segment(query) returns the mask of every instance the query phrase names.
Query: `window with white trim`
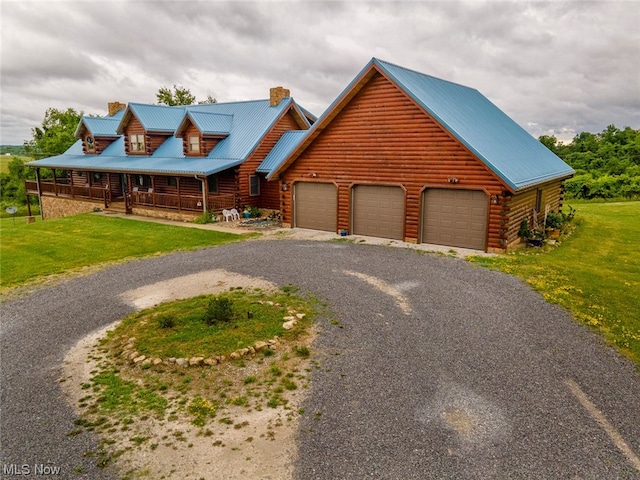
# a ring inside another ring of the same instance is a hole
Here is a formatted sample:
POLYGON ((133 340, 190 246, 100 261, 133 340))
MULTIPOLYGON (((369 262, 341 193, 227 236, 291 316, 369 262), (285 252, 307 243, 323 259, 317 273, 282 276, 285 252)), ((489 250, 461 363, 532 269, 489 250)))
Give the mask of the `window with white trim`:
POLYGON ((198 136, 189 136, 189 153, 200 153, 200 137, 198 136))
POLYGON ((143 134, 130 134, 130 147, 129 151, 132 153, 141 153, 145 152, 145 140, 143 134))

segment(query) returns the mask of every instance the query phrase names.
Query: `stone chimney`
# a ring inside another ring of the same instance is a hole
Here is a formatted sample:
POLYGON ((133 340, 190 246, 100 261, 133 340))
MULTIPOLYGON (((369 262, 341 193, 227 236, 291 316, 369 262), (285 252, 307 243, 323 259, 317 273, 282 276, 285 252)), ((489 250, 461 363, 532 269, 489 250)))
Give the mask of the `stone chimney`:
POLYGON ((281 101, 285 98, 290 98, 290 89, 284 89, 281 85, 270 89, 270 106, 275 106, 279 105, 281 101))
POLYGON ((109 116, 111 116, 115 115, 118 111, 123 110, 126 108, 126 104, 121 103, 116 101, 117 102, 109 102, 108 105, 108 112, 109 116))

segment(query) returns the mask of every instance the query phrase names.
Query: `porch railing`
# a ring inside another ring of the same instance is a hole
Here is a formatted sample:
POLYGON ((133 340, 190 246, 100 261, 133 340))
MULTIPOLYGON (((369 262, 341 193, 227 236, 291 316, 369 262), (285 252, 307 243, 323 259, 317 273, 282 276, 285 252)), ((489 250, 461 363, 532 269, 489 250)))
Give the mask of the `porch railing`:
MULTIPOLYGON (((104 187, 76 186, 65 183, 41 182, 40 186, 42 194, 48 195, 70 197, 76 197, 95 200, 105 200, 105 195, 107 191, 104 187)), ((36 181, 25 180, 25 186, 28 193, 37 194, 38 190, 37 183, 36 181)))
MULTIPOLYGON (((131 206, 142 206, 156 208, 162 208, 193 211, 203 211, 203 197, 199 195, 182 195, 134 191, 131 195, 131 206)), ((86 198, 100 200, 109 200, 108 192, 105 188, 93 187, 80 187, 61 183, 41 182, 40 186, 42 195, 86 198)), ((224 194, 222 195, 208 195, 207 200, 207 207, 209 211, 220 211, 224 209, 230 209, 236 207, 236 197, 232 194, 224 194)), ((37 182, 27 180, 25 184, 28 193, 37 194, 37 182)))
MULTIPOLYGON (((202 203, 203 199, 201 195, 183 195, 179 196, 174 194, 154 193, 136 191, 131 193, 132 206, 146 206, 156 208, 165 208, 192 211, 202 211, 203 207, 202 203)), ((225 209, 229 209, 235 207, 235 195, 231 194, 225 194, 223 195, 209 195, 207 198, 207 207, 209 211, 219 211, 225 209)))

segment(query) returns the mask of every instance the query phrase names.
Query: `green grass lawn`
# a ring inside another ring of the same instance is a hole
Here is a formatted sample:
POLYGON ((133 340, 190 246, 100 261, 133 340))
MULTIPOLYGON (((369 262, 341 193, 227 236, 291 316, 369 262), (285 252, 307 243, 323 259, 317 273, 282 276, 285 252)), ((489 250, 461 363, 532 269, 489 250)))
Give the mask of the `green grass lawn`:
POLYGON ((0 284, 3 290, 52 275, 84 267, 131 258, 160 254, 178 250, 185 250, 217 245, 238 240, 242 236, 227 233, 101 216, 85 214, 27 224, 19 217, 14 224, 11 218, 0 219, 0 284))
POLYGON ((548 301, 562 305, 571 311, 576 319, 598 331, 610 344, 614 345, 624 354, 640 364, 640 241, 640 202, 615 203, 572 203, 577 210, 575 231, 559 247, 546 250, 528 248, 498 257, 482 258, 474 257, 473 261, 523 278, 544 296, 548 301))

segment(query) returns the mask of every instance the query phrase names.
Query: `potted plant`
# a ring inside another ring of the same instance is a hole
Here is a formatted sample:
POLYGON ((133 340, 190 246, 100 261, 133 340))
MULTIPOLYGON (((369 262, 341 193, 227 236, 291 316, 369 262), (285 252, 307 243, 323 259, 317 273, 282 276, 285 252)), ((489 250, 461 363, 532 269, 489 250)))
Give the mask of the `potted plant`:
POLYGON ((542 246, 544 242, 544 233, 539 230, 530 230, 528 219, 524 219, 521 223, 519 232, 519 236, 523 238, 529 246, 542 246))
POLYGON ((564 219, 563 215, 560 213, 550 212, 546 218, 546 225, 548 233, 549 238, 554 239, 559 238, 564 219))

